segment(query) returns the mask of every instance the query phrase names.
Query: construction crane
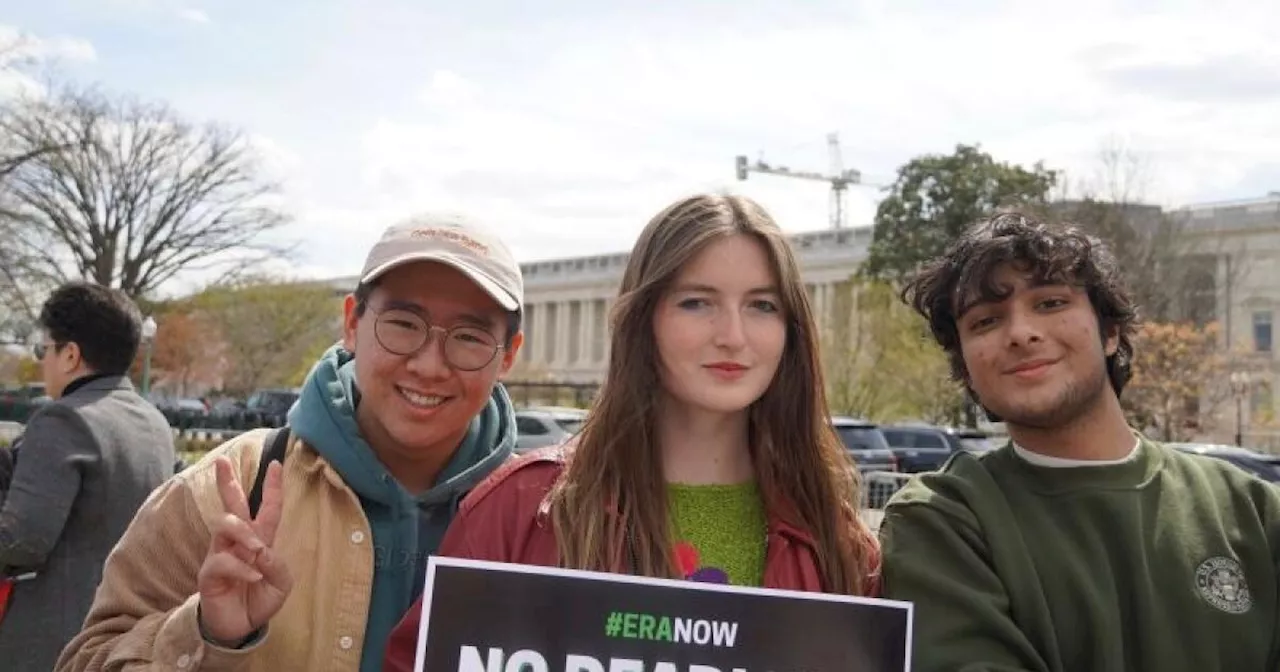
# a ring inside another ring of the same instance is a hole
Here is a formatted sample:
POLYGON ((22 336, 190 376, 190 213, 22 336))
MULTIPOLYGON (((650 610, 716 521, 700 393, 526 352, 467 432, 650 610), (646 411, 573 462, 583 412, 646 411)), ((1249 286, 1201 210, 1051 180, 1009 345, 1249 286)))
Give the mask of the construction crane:
POLYGON ((751 172, 827 182, 831 184, 830 210, 830 222, 833 229, 845 228, 846 222, 845 192, 849 186, 862 184, 862 176, 859 170, 844 168, 838 134, 833 132, 827 135, 827 141, 831 172, 827 174, 805 171, 794 171, 784 166, 771 166, 761 159, 751 164, 745 155, 736 156, 736 171, 738 180, 745 180, 751 172))

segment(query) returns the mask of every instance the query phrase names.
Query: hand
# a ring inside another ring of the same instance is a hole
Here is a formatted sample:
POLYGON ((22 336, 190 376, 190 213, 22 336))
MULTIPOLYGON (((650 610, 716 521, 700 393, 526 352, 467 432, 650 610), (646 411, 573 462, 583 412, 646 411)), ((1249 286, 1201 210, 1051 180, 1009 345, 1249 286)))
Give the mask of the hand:
POLYGON ((283 505, 281 464, 273 461, 269 466, 263 486, 261 505, 257 517, 250 520, 247 498, 234 474, 231 462, 221 455, 215 462, 216 478, 225 513, 214 527, 212 543, 197 576, 200 605, 200 627, 207 637, 222 645, 234 646, 265 625, 282 607, 292 587, 292 579, 284 560, 273 547, 283 505))

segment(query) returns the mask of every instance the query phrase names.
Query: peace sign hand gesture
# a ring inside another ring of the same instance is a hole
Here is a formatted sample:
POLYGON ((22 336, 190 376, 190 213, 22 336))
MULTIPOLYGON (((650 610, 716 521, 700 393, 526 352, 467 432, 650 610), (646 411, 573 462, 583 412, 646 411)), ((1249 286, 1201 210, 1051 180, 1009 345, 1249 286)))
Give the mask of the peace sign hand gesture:
POLYGON ((200 606, 200 626, 206 637, 221 645, 234 647, 266 624, 282 607, 292 587, 292 578, 283 558, 272 548, 280 520, 283 502, 281 464, 273 461, 269 466, 263 486, 261 507, 256 518, 250 518, 248 503, 230 460, 220 455, 215 461, 216 478, 225 513, 214 525, 212 543, 197 576, 200 606))

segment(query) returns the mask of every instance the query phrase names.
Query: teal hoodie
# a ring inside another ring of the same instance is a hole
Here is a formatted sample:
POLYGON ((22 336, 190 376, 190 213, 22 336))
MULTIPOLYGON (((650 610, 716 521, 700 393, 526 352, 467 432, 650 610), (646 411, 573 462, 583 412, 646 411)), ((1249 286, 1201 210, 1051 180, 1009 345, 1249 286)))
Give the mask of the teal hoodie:
POLYGON ((360 396, 355 384, 354 356, 339 345, 328 350, 308 375, 299 398, 287 416, 290 429, 329 462, 359 498, 371 527, 375 552, 375 571, 360 672, 382 671, 384 650, 390 633, 422 591, 427 557, 434 554, 465 493, 512 455, 516 438, 514 409, 503 386, 496 385, 488 403, 471 423, 464 439, 432 488, 415 497, 399 484, 377 458, 357 427, 355 412, 360 396))

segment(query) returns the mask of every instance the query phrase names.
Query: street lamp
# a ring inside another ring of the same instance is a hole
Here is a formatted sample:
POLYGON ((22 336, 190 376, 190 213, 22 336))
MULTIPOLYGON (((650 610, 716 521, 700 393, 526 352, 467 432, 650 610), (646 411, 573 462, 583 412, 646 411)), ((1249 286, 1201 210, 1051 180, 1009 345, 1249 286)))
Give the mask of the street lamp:
POLYGON ((141 326, 141 334, 145 348, 144 353, 143 371, 142 376, 141 391, 143 398, 148 396, 150 384, 150 369, 153 343, 158 327, 153 317, 147 316, 141 326))
POLYGON ((1249 391, 1252 380, 1249 373, 1242 371, 1236 371, 1231 373, 1229 378, 1231 390, 1236 402, 1236 422, 1235 445, 1243 446, 1243 400, 1249 391))

